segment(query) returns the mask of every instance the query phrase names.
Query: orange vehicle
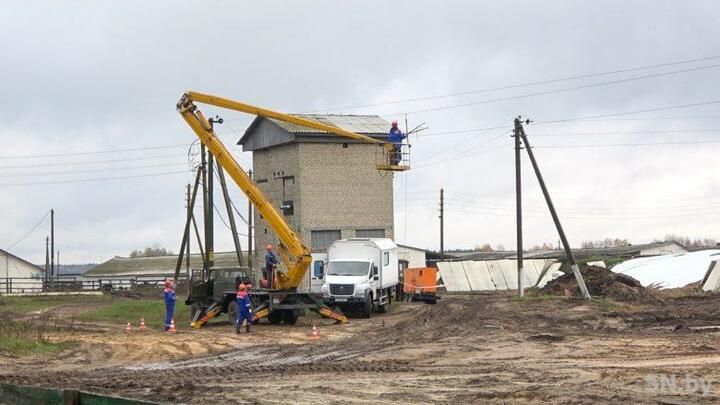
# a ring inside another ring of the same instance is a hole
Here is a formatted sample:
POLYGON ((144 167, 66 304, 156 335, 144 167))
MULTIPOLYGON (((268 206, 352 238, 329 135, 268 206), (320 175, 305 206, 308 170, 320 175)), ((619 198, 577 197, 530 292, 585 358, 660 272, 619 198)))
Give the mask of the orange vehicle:
POLYGON ((437 268, 431 267, 425 267, 423 268, 410 268, 404 270, 403 285, 403 294, 406 300, 411 301, 418 301, 435 304, 439 298, 437 295, 437 268))

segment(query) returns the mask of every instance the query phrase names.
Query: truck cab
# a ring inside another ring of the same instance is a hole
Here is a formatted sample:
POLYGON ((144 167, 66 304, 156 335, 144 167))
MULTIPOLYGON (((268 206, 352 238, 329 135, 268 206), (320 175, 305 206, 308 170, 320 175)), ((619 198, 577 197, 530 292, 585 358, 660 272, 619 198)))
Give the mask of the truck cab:
POLYGON ((398 261, 398 248, 392 240, 385 238, 355 238, 335 241, 328 249, 328 256, 324 282, 322 286, 323 302, 332 307, 337 306, 344 310, 353 309, 359 309, 364 317, 369 317, 372 311, 381 312, 386 312, 399 282, 398 261))

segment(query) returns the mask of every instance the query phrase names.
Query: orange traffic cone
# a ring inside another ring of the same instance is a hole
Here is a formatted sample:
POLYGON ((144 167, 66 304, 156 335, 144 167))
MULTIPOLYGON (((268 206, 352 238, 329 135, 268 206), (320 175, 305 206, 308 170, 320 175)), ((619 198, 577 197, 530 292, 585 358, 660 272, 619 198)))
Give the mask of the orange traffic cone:
POLYGON ((176 331, 176 330, 174 319, 174 318, 171 320, 170 329, 169 328, 168 333, 175 333, 176 331))
POLYGON ((144 331, 146 329, 146 325, 145 324, 144 318, 141 318, 139 329, 140 331, 144 331))
POLYGON ((125 331, 126 333, 130 333, 132 330, 132 328, 130 323, 129 320, 126 326, 125 331))
POLYGON ((312 326, 312 331, 310 337, 312 339, 319 339, 320 337, 316 326, 314 322, 312 326))

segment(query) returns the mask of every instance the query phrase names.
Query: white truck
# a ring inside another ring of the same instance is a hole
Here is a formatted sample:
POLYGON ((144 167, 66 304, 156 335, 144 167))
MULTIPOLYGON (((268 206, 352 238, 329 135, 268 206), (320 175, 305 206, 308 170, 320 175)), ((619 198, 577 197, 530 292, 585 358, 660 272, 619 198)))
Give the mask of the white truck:
POLYGON ((369 317, 373 309, 382 313, 386 312, 399 280, 398 257, 398 247, 391 239, 383 238, 353 238, 338 240, 331 244, 327 251, 327 264, 322 287, 323 302, 330 307, 339 306, 342 310, 355 309, 360 309, 364 317, 369 317))

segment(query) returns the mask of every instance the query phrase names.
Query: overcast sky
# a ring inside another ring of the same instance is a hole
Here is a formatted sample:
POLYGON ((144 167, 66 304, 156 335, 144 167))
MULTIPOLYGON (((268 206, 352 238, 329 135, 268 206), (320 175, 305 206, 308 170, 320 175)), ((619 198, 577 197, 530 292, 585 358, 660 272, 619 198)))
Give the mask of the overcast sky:
MULTIPOLYGON (((0 9, 0 75, 3 91, 0 112, 0 247, 35 262, 44 262, 44 239, 50 230, 48 219, 17 244, 52 207, 57 212, 57 243, 63 263, 96 262, 156 243, 177 252, 184 220, 184 187, 192 176, 188 169, 188 145, 195 139, 173 107, 182 92, 189 89, 212 93, 288 112, 327 110, 379 114, 391 121, 407 114, 411 126, 424 122, 431 128, 422 136, 411 137, 413 170, 396 176, 396 241, 430 249, 438 249, 438 189, 446 189, 446 248, 467 248, 486 242, 511 248, 515 245, 513 139, 509 137, 514 115, 535 119, 526 129, 572 244, 607 237, 627 238, 638 244, 669 233, 720 239, 720 187, 717 168, 720 127, 720 104, 664 109, 668 107, 720 101, 720 58, 526 86, 514 85, 720 56, 720 3, 716 1, 410 1, 75 2, 5 1, 0 9), (550 123, 545 122, 660 108, 656 111, 550 123), (470 92, 460 95, 356 108, 342 108, 470 92), (82 154, 135 148, 147 149, 123 152, 82 154), (499 126, 503 128, 481 131, 466 130, 499 126)), ((558 239, 528 162, 523 155, 526 247, 558 239)), ((218 131, 226 142, 234 144, 252 117, 219 111, 227 120, 218 131)), ((219 228, 216 250, 231 250, 230 234, 219 228)), ((251 156, 233 145, 240 163, 249 167, 251 156)), ((235 188, 236 203, 245 208, 246 202, 235 188)))

